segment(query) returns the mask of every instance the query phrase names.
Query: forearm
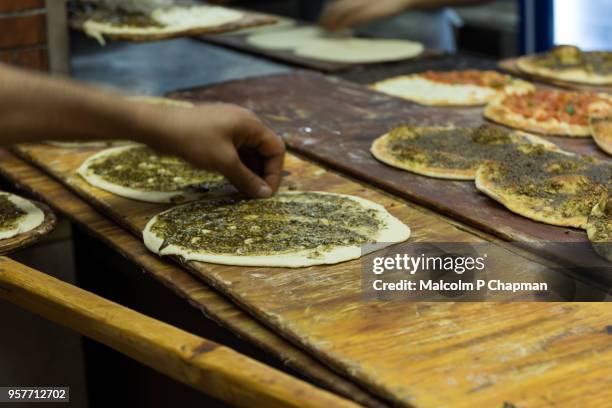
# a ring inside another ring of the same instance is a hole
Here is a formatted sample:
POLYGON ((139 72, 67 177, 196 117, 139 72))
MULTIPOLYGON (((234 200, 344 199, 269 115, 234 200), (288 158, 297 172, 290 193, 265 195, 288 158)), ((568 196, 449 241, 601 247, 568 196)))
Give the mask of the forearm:
POLYGON ((32 142, 46 140, 130 139, 144 141, 152 136, 147 128, 152 128, 144 117, 142 105, 125 100, 120 96, 83 86, 64 80, 54 80, 43 75, 26 73, 0 64, 0 121, 2 128, 0 135, 0 145, 7 145, 20 142, 32 142))
POLYGON ((407 0, 408 8, 413 9, 429 10, 430 9, 437 9, 445 7, 457 7, 464 6, 477 5, 485 3, 490 2, 490 0, 407 0))

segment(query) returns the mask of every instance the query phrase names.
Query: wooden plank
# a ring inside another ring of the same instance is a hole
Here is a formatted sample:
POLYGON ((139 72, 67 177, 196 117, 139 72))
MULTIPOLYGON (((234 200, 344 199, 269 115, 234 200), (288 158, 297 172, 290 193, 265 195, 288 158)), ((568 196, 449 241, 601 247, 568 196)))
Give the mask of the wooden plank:
POLYGON ((6 300, 100 342, 162 373, 232 405, 249 408, 255 405, 283 408, 294 407, 357 407, 357 405, 265 365, 209 340, 194 335, 139 313, 4 257, 0 257, 0 298, 6 300))
MULTIPOLYGON (((501 406, 505 401, 521 406, 540 406, 543 402, 560 406, 601 405, 611 397, 612 337, 608 334, 612 313, 608 305, 593 303, 461 303, 367 302, 362 300, 359 260, 339 264, 299 269, 236 267, 192 262, 184 264, 190 271, 217 288, 258 318, 335 369, 344 373, 398 406, 501 406)), ((353 194, 379 202, 414 229, 413 242, 483 242, 479 238, 426 211, 404 203, 289 155, 285 185, 304 190, 320 190, 353 194)), ((22 154, 138 235, 150 216, 167 207, 124 199, 89 186, 74 173, 78 165, 97 150, 70 151, 46 146, 23 145, 18 148, 22 154)), ((507 261, 511 263, 510 272, 534 273, 540 270, 540 266, 508 252, 507 261)))
POLYGON ((47 205, 34 201, 32 202, 44 212, 44 220, 41 225, 25 233, 19 234, 11 238, 0 240, 0 255, 7 255, 11 253, 25 248, 37 242, 55 228, 57 221, 57 219, 55 215, 47 205))
MULTIPOLYGON (((251 11, 241 10, 244 14, 242 18, 236 21, 217 26, 199 28, 169 33, 140 35, 128 34, 105 34, 104 38, 112 40, 118 40, 140 42, 159 41, 173 38, 188 37, 193 37, 208 34, 226 33, 243 29, 271 24, 277 21, 276 17, 267 14, 251 11)), ((70 26, 76 30, 83 31, 83 25, 88 18, 92 15, 88 13, 77 13, 70 18, 70 26)))
MULTIPOLYGON (((485 123, 481 108, 444 108, 423 106, 379 93, 356 84, 310 72, 297 73, 260 77, 171 93, 170 96, 193 101, 211 101, 236 103, 255 111, 283 138, 291 149, 393 193, 411 200, 508 241, 535 242, 588 242, 585 231, 559 227, 536 222, 515 214, 476 190, 473 182, 435 179, 396 169, 377 161, 369 151, 373 140, 399 124, 477 126, 485 123)), ((593 155, 605 160, 611 159, 598 151, 592 140, 555 137, 549 139, 564 148, 593 155)), ((608 286, 612 281, 611 277, 602 273, 598 278, 608 286)), ((596 256, 589 246, 585 246, 585 256, 596 256)), ((556 258, 565 253, 553 253, 556 258)))
MULTIPOLYGON (((300 56, 289 50, 267 49, 250 44, 247 40, 252 33, 237 33, 222 35, 206 35, 199 38, 202 40, 217 45, 247 53, 300 67, 312 69, 318 71, 330 73, 337 73, 361 68, 377 66, 381 63, 366 64, 352 63, 345 63, 319 60, 300 56)), ((403 62, 416 60, 417 61, 442 55, 441 51, 427 49, 418 57, 403 60, 403 62)), ((298 22, 294 28, 310 26, 309 24, 298 22)))
POLYGON ((61 184, 8 151, 0 148, 0 174, 11 182, 48 203, 59 212, 135 264, 140 266, 144 271, 202 312, 204 315, 282 361, 286 366, 302 374, 315 383, 368 407, 380 408, 388 406, 353 383, 337 374, 285 340, 239 309, 229 300, 197 279, 174 263, 151 254, 140 240, 100 214, 89 205, 61 184))
POLYGON ((514 76, 524 78, 529 80, 552 85, 572 90, 585 91, 592 91, 612 93, 612 86, 579 84, 560 80, 557 80, 523 72, 518 68, 517 63, 518 58, 509 58, 500 61, 497 66, 502 70, 514 76))

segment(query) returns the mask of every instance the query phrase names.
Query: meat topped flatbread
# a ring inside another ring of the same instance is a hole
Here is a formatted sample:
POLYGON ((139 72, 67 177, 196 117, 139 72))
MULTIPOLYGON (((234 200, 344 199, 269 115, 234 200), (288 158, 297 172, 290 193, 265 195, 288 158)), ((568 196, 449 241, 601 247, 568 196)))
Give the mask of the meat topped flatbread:
POLYGON ((152 251, 161 255, 177 255, 189 260, 234 265, 285 267, 301 267, 313 265, 338 263, 365 255, 363 244, 377 244, 372 250, 407 240, 410 235, 410 229, 380 205, 360 197, 339 194, 316 192, 282 192, 271 198, 251 200, 235 197, 229 197, 197 201, 171 209, 156 216, 148 223, 143 233, 145 245, 152 251))
POLYGON ((530 219, 554 225, 581 228, 586 228, 588 215, 607 189, 606 185, 612 176, 612 166, 608 163, 602 162, 590 157, 577 155, 559 151, 553 151, 540 146, 523 145, 507 156, 503 161, 488 161, 479 168, 476 177, 476 185, 479 190, 504 205, 510 210, 530 219))
POLYGON ((549 52, 531 56, 526 56, 521 58, 517 61, 517 65, 520 70, 526 73, 549 79, 592 85, 601 85, 612 84, 612 52, 585 52, 574 46, 562 45, 554 48, 549 52))
POLYGON ((373 84, 372 88, 388 94, 410 100, 424 105, 439 106, 466 106, 483 105, 489 102, 501 93, 524 93, 535 89, 531 84, 494 71, 465 70, 461 71, 429 71, 417 74, 395 77, 373 84))
POLYGON ((588 220, 587 229, 588 236, 596 252, 609 261, 612 262, 612 195, 611 197, 608 191, 593 208, 588 220))
POLYGON ((526 131, 552 135, 559 135, 577 137, 588 137, 591 133, 589 126, 589 106, 596 102, 610 99, 607 95, 591 92, 577 92, 541 89, 522 95, 507 94, 498 98, 485 107, 485 118, 510 127, 526 131))
POLYGON ((595 142, 602 150, 611 155, 612 155, 612 103, 608 101, 600 101, 590 105, 589 110, 589 121, 591 133, 595 142))
POLYGON ((508 131, 499 127, 490 125, 484 125, 478 128, 430 127, 401 126, 375 140, 371 149, 372 154, 379 160, 392 166, 430 177, 463 180, 471 180, 475 178, 478 167, 487 160, 497 160, 505 157, 519 145, 526 144, 539 144, 554 150, 556 146, 536 136, 508 131))

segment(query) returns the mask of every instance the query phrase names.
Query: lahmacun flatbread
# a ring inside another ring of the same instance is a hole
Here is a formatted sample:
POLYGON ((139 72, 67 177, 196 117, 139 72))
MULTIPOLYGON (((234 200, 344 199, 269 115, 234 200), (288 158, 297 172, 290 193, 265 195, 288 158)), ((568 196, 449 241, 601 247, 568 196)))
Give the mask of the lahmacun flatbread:
POLYGON ((582 51, 578 47, 566 45, 562 45, 554 48, 548 52, 540 54, 521 57, 517 61, 517 67, 522 71, 528 74, 534 75, 542 78, 588 85, 605 85, 612 84, 612 52, 591 51, 591 52, 582 51))
POLYGON ((524 217, 548 224, 567 227, 586 228, 589 215, 593 207, 607 190, 607 184, 612 176, 612 165, 593 158, 560 151, 555 151, 536 145, 522 145, 503 160, 489 161, 479 167, 476 177, 476 187, 482 192, 500 203, 510 210, 524 217))
POLYGON ((493 125, 484 125, 478 128, 401 126, 378 138, 372 144, 371 151, 374 157, 386 164, 422 175, 435 178, 462 180, 474 180, 479 166, 487 160, 502 159, 521 144, 539 144, 550 149, 558 149, 555 145, 537 136, 516 132, 512 132, 493 125))
POLYGON ((602 150, 611 155, 612 155, 612 103, 605 101, 599 101, 601 102, 596 102, 590 105, 589 110, 589 122, 591 133, 595 142, 602 150))
POLYGON ((589 125, 589 106, 595 102, 609 99, 609 96, 600 93, 590 92, 579 92, 543 89, 538 89, 526 94, 507 94, 494 99, 485 109, 484 114, 487 119, 520 130, 548 135, 557 135, 573 137, 588 137, 592 134, 589 125))
POLYGON ((394 77, 372 84, 372 88, 384 93, 413 101, 423 105, 436 106, 473 106, 484 105, 500 94, 507 93, 524 93, 532 91, 534 87, 529 83, 494 71, 464 70, 462 71, 428 71, 416 74, 394 77))

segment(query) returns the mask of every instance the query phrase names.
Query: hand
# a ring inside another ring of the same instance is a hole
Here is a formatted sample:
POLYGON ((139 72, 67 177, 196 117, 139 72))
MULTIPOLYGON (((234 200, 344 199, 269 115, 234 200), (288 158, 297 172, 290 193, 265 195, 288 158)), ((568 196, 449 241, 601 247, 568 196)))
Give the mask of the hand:
MULTIPOLYGON (((200 168, 220 172, 240 191, 252 197, 263 198, 272 196, 278 189, 282 176, 285 147, 281 139, 269 129, 250 111, 236 106, 224 104, 205 104, 190 109, 180 108, 165 108, 161 111, 157 110, 156 125, 161 131, 160 136, 154 140, 142 140, 161 151, 176 154, 200 168)), ((142 109, 151 109, 144 105, 142 109)))
POLYGON ((365 23, 395 15, 409 8, 413 2, 412 0, 336 0, 325 8, 320 19, 320 24, 325 28, 331 30, 338 30, 348 28, 360 24, 365 23))

